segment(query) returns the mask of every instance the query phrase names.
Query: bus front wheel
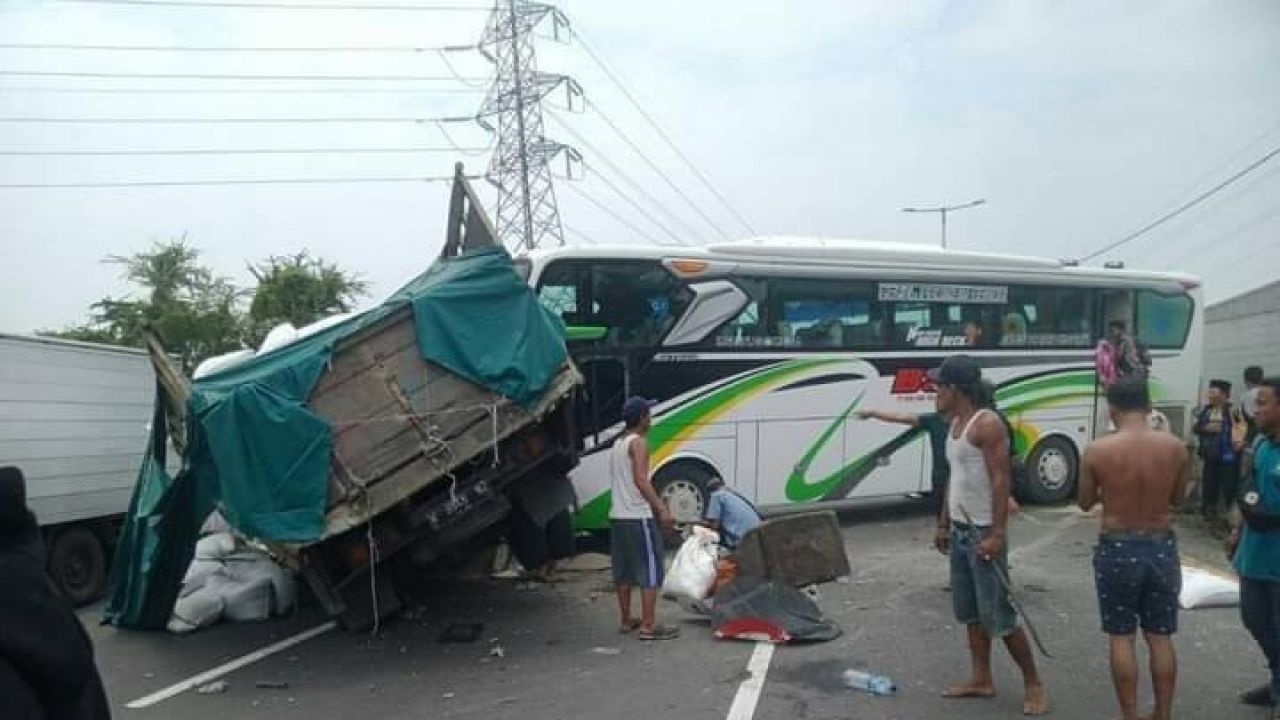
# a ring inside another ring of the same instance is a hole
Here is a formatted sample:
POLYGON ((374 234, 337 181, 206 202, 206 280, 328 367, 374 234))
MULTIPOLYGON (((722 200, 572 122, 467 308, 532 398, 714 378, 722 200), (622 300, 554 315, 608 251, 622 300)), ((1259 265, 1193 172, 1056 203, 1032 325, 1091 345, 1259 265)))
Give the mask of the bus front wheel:
POLYGON ((1040 442, 1028 457, 1025 468, 1026 476, 1026 491, 1027 499, 1036 504, 1052 504, 1068 500, 1075 492, 1078 474, 1078 459, 1074 445, 1063 438, 1049 437, 1040 442))
POLYGON ((662 469, 654 479, 654 489, 669 509, 677 523, 691 523, 703 519, 709 498, 708 486, 713 475, 709 470, 695 463, 677 462, 662 469))

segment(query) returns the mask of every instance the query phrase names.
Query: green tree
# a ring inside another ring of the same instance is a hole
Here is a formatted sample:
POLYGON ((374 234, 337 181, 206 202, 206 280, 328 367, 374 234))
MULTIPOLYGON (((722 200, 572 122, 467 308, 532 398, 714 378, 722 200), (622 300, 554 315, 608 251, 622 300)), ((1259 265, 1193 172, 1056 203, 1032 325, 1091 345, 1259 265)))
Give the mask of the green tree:
POLYGON ((249 310, 250 335, 258 343, 274 325, 287 322, 299 328, 330 315, 352 311, 356 300, 368 294, 368 283, 355 274, 346 272, 336 265, 311 255, 305 250, 294 255, 269 257, 266 261, 250 266, 249 270, 257 282, 249 310))
POLYGON ((138 347, 144 344, 145 332, 149 327, 158 333, 170 351, 180 355, 188 369, 205 358, 241 347, 244 336, 243 318, 239 309, 241 294, 227 278, 219 276, 199 262, 199 250, 188 244, 185 238, 154 243, 150 251, 127 256, 109 256, 104 262, 120 266, 124 278, 144 290, 142 297, 105 298, 91 305, 89 322, 84 325, 43 334, 62 338, 138 347))
POLYGON ((91 305, 88 323, 41 335, 142 348, 148 328, 157 332, 171 352, 180 355, 188 371, 207 358, 260 342, 271 327, 284 321, 300 327, 331 314, 350 311, 356 299, 367 294, 368 284, 356 275, 305 251, 292 255, 271 257, 249 269, 257 282, 247 314, 244 308, 245 292, 200 262, 200 251, 182 238, 155 243, 150 250, 127 256, 110 255, 104 262, 121 267, 123 278, 141 290, 137 295, 103 299, 91 305))

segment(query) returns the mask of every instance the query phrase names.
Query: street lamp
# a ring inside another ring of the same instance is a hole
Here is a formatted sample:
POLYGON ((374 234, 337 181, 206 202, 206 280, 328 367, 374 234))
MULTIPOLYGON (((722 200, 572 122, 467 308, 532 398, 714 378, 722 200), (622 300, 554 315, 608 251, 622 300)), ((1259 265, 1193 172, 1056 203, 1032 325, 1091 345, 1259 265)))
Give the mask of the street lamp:
POLYGON ((947 213, 972 208, 987 203, 986 199, 978 199, 967 203, 957 205, 921 208, 908 207, 902 209, 903 212, 910 213, 938 213, 941 217, 941 247, 947 248, 946 232, 947 228, 947 213))

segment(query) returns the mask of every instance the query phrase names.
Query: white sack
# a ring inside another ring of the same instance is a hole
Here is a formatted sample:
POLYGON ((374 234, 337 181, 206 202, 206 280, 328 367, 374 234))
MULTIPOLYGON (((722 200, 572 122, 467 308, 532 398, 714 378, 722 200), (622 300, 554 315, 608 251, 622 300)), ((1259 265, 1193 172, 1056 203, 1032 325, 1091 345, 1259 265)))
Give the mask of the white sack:
POLYGON ((1237 607, 1240 601, 1240 593, 1238 581, 1207 571, 1187 566, 1182 566, 1182 588, 1179 597, 1179 604, 1184 609, 1190 609, 1212 607, 1237 607))
POLYGON ((699 527, 694 527, 693 533, 684 543, 677 554, 663 584, 663 595, 696 599, 704 599, 714 585, 718 554, 716 546, 717 536, 715 532, 699 527))

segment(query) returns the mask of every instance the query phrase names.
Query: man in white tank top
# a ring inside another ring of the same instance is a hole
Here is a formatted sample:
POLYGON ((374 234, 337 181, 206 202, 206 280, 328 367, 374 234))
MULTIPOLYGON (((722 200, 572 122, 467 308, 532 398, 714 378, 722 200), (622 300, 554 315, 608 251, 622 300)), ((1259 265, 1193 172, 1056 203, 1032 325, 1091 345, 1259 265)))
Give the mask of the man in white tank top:
POLYGON ((1048 711, 1047 698, 1026 633, 997 574, 996 564, 1007 574, 1007 551, 1005 543, 1012 472, 1007 428, 994 411, 981 407, 984 394, 981 368, 973 358, 957 354, 928 374, 937 389, 937 410, 951 419, 946 448, 950 471, 946 502, 939 517, 936 548, 950 557, 953 609, 958 622, 966 625, 973 673, 969 681, 946 688, 944 698, 988 698, 996 695, 991 666, 992 637, 1001 638, 1022 672, 1025 690, 1024 715, 1042 715, 1048 711))
POLYGON ((643 398, 631 397, 623 404, 622 415, 626 430, 608 451, 611 482, 611 543, 612 567, 620 614, 620 631, 624 633, 635 631, 640 640, 663 640, 677 637, 680 629, 656 625, 657 594, 663 583, 663 531, 673 528, 673 517, 653 487, 649 475, 647 433, 650 426, 651 403, 643 398), (633 618, 631 610, 632 589, 638 585, 641 590, 641 617, 638 621, 633 618))

